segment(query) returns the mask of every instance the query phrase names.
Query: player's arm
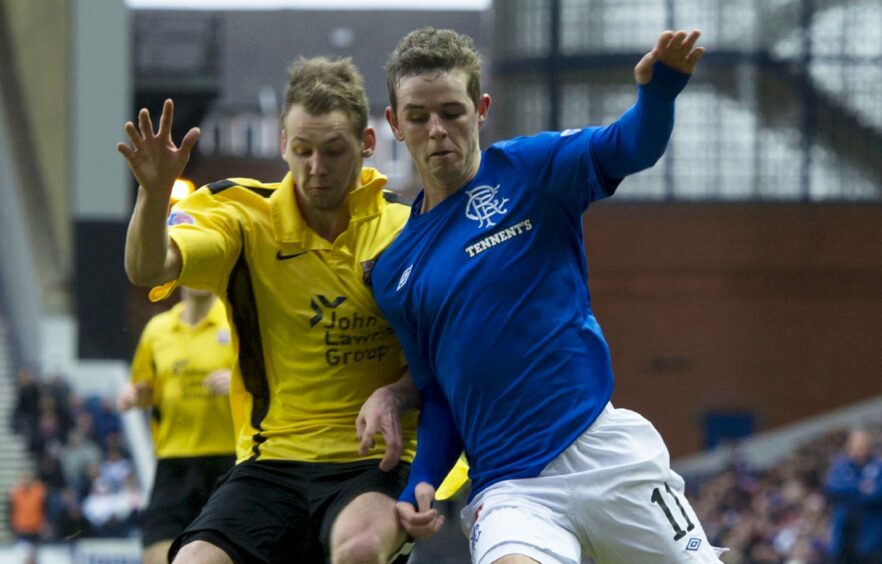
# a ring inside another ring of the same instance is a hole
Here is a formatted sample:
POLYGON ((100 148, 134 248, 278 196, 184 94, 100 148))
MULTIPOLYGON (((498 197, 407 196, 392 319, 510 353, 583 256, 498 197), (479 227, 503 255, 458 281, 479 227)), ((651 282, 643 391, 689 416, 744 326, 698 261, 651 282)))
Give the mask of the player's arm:
POLYGON ((364 457, 375 444, 375 438, 378 433, 382 435, 386 446, 385 455, 378 465, 382 471, 389 471, 398 464, 403 450, 403 439, 400 418, 404 413, 418 409, 420 405, 420 396, 409 371, 405 370, 404 374, 395 382, 377 389, 363 404, 356 419, 356 428, 360 443, 359 454, 364 457))
POLYGON ((153 383, 156 379, 155 364, 153 354, 152 336, 155 332, 155 319, 149 322, 142 333, 135 351, 131 365, 131 381, 127 383, 119 390, 116 400, 118 411, 123 412, 133 408, 145 408, 150 407, 153 401, 153 383))
POLYGON ((139 185, 135 207, 128 228, 125 251, 125 268, 131 283, 142 286, 154 286, 176 279, 181 271, 182 264, 180 252, 169 239, 166 224, 171 192, 174 182, 181 174, 189 159, 191 151, 199 137, 199 129, 193 128, 185 135, 180 146, 175 146, 171 136, 174 105, 170 99, 165 101, 160 119, 158 132, 154 132, 149 113, 146 109, 140 109, 137 128, 131 121, 123 126, 131 144, 119 143, 116 149, 122 154, 139 185))
POLYGON ((639 61, 634 70, 635 79, 638 84, 638 101, 615 122, 601 129, 591 139, 591 150, 595 163, 607 179, 619 179, 652 166, 663 154, 673 129, 674 117, 674 100, 686 85, 704 51, 703 47, 694 47, 700 33, 697 29, 690 32, 682 31, 666 31, 660 35, 654 48, 639 61))
POLYGON ((417 448, 409 479, 399 499, 397 506, 400 521, 408 534, 417 539, 431 537, 443 526, 444 519, 432 505, 436 490, 456 462, 463 448, 463 443, 456 429, 452 413, 446 399, 437 383, 433 379, 430 384, 421 388, 422 404, 417 433, 417 448))

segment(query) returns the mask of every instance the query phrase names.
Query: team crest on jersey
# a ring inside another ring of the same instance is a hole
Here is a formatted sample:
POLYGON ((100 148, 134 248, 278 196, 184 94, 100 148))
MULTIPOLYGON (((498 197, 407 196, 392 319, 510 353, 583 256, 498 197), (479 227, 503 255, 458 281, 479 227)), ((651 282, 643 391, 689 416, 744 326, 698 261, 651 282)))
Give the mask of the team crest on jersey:
POLYGON ((506 198, 499 199, 498 194, 501 185, 492 186, 487 185, 482 185, 466 191, 468 198, 466 206, 465 214, 468 218, 479 222, 480 227, 490 227, 495 225, 492 218, 497 215, 503 215, 509 212, 504 205, 510 200, 506 198))
POLYGON ((230 344, 231 338, 230 331, 226 329, 222 329, 217 332, 216 337, 218 343, 222 345, 226 345, 230 344))
POLYGON ((167 221, 167 225, 170 226, 185 224, 195 224, 195 219, 190 215, 182 211, 172 211, 168 217, 167 221))

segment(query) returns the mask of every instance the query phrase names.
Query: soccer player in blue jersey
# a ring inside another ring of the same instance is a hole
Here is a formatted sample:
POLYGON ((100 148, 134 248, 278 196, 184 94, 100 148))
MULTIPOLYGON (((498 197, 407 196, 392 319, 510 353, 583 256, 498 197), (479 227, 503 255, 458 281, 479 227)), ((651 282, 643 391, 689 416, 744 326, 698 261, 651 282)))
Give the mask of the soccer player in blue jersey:
POLYGON ((417 539, 436 533, 443 520, 430 505, 435 489, 464 448, 471 466, 472 491, 463 515, 474 563, 580 563, 584 552, 602 564, 720 562, 683 493, 683 480, 670 469, 668 451, 657 431, 642 415, 610 405, 613 382, 609 349, 590 307, 581 215, 592 201, 612 195, 623 178, 653 165, 663 153, 673 128, 674 98, 684 88, 704 50, 695 46, 700 32, 666 31, 636 66, 637 103, 612 125, 545 133, 503 141, 481 152, 477 135, 490 110, 490 97, 479 90, 479 59, 471 39, 452 31, 424 28, 404 36, 386 64, 390 104, 385 115, 396 137, 407 145, 424 185, 403 231, 381 257, 373 271, 374 296, 399 338, 423 400, 416 459, 397 508, 405 529, 417 539))

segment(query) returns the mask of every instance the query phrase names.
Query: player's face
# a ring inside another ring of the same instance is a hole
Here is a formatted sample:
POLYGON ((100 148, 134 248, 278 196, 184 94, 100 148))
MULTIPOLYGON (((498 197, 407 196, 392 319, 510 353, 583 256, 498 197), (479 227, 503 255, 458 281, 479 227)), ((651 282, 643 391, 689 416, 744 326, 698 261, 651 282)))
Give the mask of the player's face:
POLYGON ((434 71, 401 78, 396 91, 398 103, 397 113, 387 108, 386 116, 397 139, 405 143, 425 184, 446 190, 458 189, 476 174, 480 163, 479 128, 486 118, 491 99, 486 94, 480 97, 476 106, 467 93, 467 74, 458 68, 451 71, 434 71))
POLYGON ((353 134, 353 126, 344 111, 336 110, 320 115, 312 115, 299 105, 294 105, 285 117, 281 140, 282 157, 287 162, 295 183, 299 205, 323 212, 336 210, 345 205, 347 194, 358 186, 363 158, 371 156, 374 146, 374 131, 368 128, 360 140, 353 134))

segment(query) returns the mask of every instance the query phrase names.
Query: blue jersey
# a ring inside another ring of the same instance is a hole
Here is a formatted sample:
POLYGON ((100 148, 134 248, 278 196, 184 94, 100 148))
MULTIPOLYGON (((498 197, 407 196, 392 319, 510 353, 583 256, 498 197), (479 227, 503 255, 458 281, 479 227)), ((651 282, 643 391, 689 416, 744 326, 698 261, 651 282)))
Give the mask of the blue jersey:
POLYGON ((609 348, 590 307, 581 215, 592 201, 612 195, 622 177, 653 164, 663 152, 673 124, 673 99, 686 83, 686 76, 657 65, 655 79, 641 91, 637 103, 618 122, 606 127, 544 133, 497 143, 482 153, 479 171, 467 184, 426 213, 420 213, 422 194, 416 200, 408 223, 395 242, 382 255, 371 274, 376 301, 399 338, 423 400, 417 452, 410 481, 401 499, 413 501, 413 487, 421 480, 437 486, 464 446, 471 467, 472 495, 500 480, 536 476, 592 423, 610 399, 613 385, 609 348))

